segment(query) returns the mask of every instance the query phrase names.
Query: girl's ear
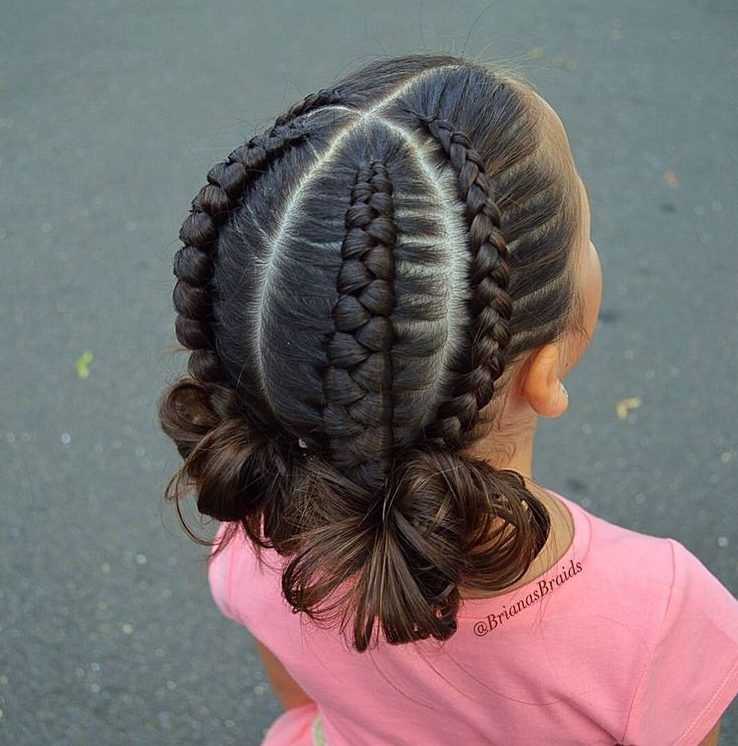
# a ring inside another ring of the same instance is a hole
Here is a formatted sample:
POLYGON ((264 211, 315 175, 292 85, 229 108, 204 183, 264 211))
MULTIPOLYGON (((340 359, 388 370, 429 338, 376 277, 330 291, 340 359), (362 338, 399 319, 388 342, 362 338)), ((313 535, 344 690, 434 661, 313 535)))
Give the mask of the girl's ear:
POLYGON ((526 366, 523 379, 520 386, 520 394, 537 414, 544 417, 555 418, 564 413, 568 407, 568 396, 559 376, 561 351, 558 345, 552 343, 541 347, 533 353, 526 366))

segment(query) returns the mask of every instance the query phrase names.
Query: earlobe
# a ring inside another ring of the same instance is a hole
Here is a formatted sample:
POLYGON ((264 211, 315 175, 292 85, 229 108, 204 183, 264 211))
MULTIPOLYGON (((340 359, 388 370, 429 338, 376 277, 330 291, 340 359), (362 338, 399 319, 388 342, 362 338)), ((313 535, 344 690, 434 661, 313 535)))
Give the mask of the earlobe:
POLYGON ((568 395, 559 377, 559 347, 554 344, 548 344, 538 349, 532 356, 527 365, 521 387, 521 395, 538 415, 551 418, 557 417, 564 413, 568 406, 568 395))

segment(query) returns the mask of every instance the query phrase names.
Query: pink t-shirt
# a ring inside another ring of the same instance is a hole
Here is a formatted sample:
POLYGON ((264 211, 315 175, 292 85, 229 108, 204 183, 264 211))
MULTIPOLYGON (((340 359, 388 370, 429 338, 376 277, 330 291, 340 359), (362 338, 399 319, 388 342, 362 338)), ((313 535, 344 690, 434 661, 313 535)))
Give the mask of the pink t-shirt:
POLYGON ((524 586, 494 598, 462 601, 456 634, 443 644, 433 639, 396 647, 381 638, 379 648, 360 654, 349 648, 339 631, 319 629, 305 616, 293 613, 281 594, 279 569, 285 561, 272 549, 262 554, 271 567, 260 571, 250 544, 241 534, 209 565, 211 594, 222 613, 244 626, 277 657, 315 704, 286 712, 265 737, 264 744, 311 744, 310 730, 295 719, 319 713, 327 746, 430 746, 434 744, 533 744, 562 745, 691 746, 704 738, 738 692, 738 601, 681 542, 637 533, 594 516, 578 504, 550 490, 570 510, 575 528, 572 546, 554 567, 524 586))

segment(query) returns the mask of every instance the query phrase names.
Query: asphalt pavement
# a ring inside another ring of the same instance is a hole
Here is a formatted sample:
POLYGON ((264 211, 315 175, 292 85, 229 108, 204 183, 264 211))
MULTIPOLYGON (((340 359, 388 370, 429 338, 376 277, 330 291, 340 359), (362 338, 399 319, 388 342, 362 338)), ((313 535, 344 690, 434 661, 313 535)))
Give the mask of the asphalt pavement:
MULTIPOLYGON (((0 743, 22 746, 100 744, 255 744, 280 711, 246 632, 220 615, 208 592, 201 549, 185 537, 161 492, 180 459, 157 425, 155 406, 160 391, 186 360, 168 356, 175 344, 172 261, 180 226, 210 167, 301 97, 376 56, 441 50, 514 65, 526 74, 562 117, 592 204, 592 237, 603 263, 604 294, 597 334, 583 361, 567 381, 571 404, 565 418, 540 422, 534 459, 535 478, 613 523, 683 542, 732 593, 738 596, 738 248, 738 6, 734 0, 527 0, 483 2, 312 0, 308 2, 51 2, 4 0, 0 13, 0 743)), ((721 746, 738 745, 738 701, 724 715, 721 746)))

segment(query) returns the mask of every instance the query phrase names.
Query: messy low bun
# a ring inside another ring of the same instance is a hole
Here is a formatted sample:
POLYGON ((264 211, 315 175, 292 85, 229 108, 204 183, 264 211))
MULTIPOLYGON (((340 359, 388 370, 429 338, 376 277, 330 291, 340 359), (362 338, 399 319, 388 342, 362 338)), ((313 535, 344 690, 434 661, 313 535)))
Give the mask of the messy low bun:
POLYGON ((176 476, 197 486, 197 506, 200 513, 222 521, 240 521, 248 515, 260 511, 272 492, 279 494, 285 488, 291 471, 288 453, 274 440, 263 436, 243 411, 232 390, 211 383, 183 380, 171 387, 160 403, 160 418, 166 433, 176 444, 185 461, 176 476))
POLYGON ((366 651, 376 630, 392 645, 433 637, 445 641, 455 632, 461 586, 485 593, 501 591, 523 577, 551 530, 548 512, 520 474, 472 456, 473 445, 493 428, 509 373, 527 352, 562 337, 581 313, 569 272, 577 225, 564 176, 543 150, 537 110, 518 82, 453 56, 413 55, 374 63, 294 105, 265 134, 254 137, 211 170, 179 235, 184 244, 174 260, 177 339, 190 353, 187 374, 164 390, 159 402, 160 423, 185 460, 165 491, 177 506, 190 488, 196 492, 199 512, 230 524, 214 556, 242 529, 257 549, 274 548, 283 558, 282 591, 289 605, 318 622, 352 627, 353 648, 366 651))
POLYGON ((399 454, 392 466, 392 476, 380 498, 362 502, 342 491, 330 495, 341 502, 342 519, 316 528, 304 551, 296 555, 283 571, 284 596, 294 607, 311 611, 312 618, 332 626, 337 618, 336 609, 342 610, 341 630, 353 619, 353 642, 359 652, 370 646, 375 625, 391 645, 432 637, 444 641, 457 630, 456 617, 460 603, 459 586, 465 578, 484 579, 479 587, 486 592, 499 591, 521 578, 549 532, 549 520, 545 508, 527 492, 522 477, 510 470, 496 470, 484 462, 447 452, 428 442, 399 454), (317 606, 348 578, 354 578, 345 598, 319 612, 317 606))

